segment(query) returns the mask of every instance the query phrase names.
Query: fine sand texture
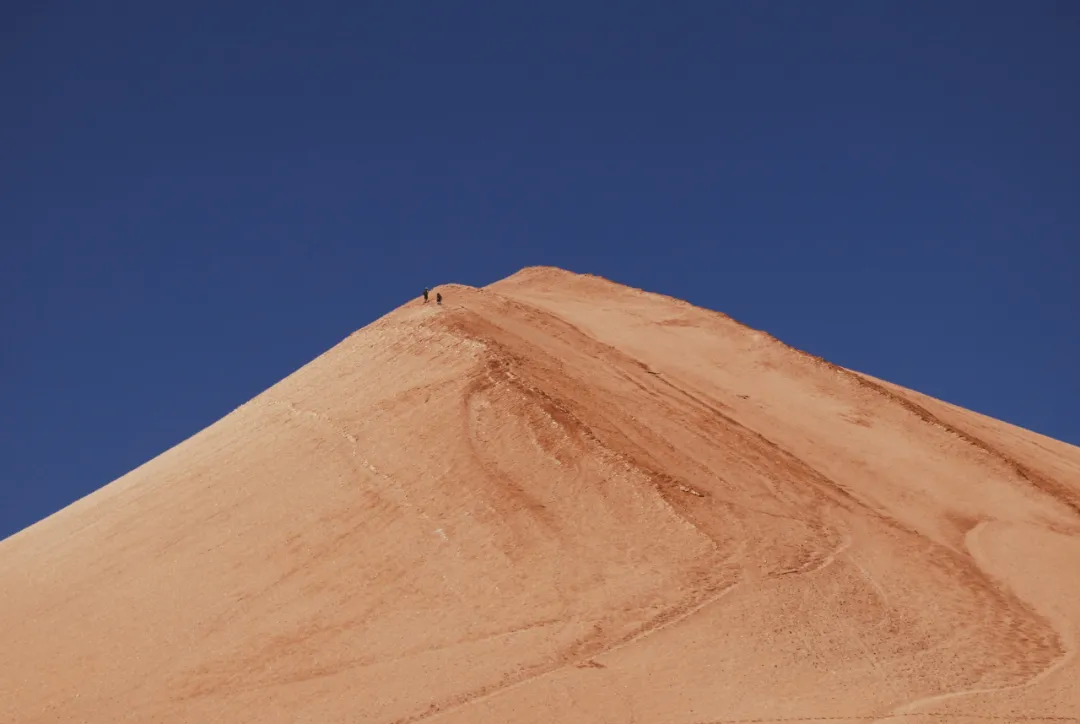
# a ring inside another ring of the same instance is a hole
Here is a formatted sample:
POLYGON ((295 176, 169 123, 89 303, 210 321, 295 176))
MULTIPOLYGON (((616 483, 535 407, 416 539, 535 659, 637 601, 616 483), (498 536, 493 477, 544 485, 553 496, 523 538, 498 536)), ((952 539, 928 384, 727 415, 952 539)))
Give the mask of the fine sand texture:
POLYGON ((690 724, 798 722, 1080 722, 1080 449, 813 357, 718 313, 588 275, 534 266, 484 288, 445 284, 443 305, 414 299, 357 332, 211 426, 88 496, 0 543, 0 722, 50 722, 471 724, 476 722, 690 724))

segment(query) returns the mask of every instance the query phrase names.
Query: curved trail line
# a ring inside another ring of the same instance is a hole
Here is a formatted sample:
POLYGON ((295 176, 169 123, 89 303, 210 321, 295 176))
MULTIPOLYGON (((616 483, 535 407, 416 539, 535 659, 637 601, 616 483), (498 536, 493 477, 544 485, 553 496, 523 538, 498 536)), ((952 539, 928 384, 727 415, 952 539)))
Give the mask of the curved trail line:
MULTIPOLYGON (((934 714, 913 712, 909 710, 921 706, 927 706, 954 699, 1008 691, 1015 691, 1031 687, 1064 667, 1076 657, 1075 639, 1074 632, 1070 631, 1064 635, 1053 626, 1063 645, 1064 653, 1055 661, 1043 670, 1026 681, 1016 684, 947 692, 918 699, 896 708, 888 714, 873 721, 882 721, 899 716, 958 716, 951 714, 934 714)), ((979 567, 986 574, 985 568, 979 560, 977 540, 980 531, 984 529, 988 522, 982 521, 971 529, 966 536, 968 548, 979 567)), ((1069 721, 1080 721, 1074 717, 1063 719, 1069 721)), ((1016 720, 1024 720, 1024 717, 1011 717, 1016 720)), ((1068 626, 1068 622, 1060 622, 1061 625, 1068 626)))
POLYGON ((508 682, 484 687, 454 698, 443 705, 433 704, 424 712, 393 720, 390 724, 406 724, 431 719, 460 709, 466 706, 503 694, 568 667, 590 661, 612 651, 619 649, 687 619, 723 597, 738 586, 740 582, 735 582, 704 598, 687 605, 681 605, 660 614, 628 637, 619 640, 599 651, 566 660, 548 664, 542 664, 526 670, 508 682))
MULTIPOLYGON (((432 719, 478 702, 496 697, 568 667, 592 661, 623 648, 689 619, 719 600, 746 581, 739 580, 713 591, 706 591, 704 598, 694 597, 656 616, 636 631, 609 644, 599 651, 526 670, 520 677, 506 683, 485 687, 455 698, 443 705, 432 704, 433 709, 407 717, 393 720, 391 724, 407 724, 432 719)), ((822 559, 818 566, 794 574, 804 575, 818 572, 833 564, 839 556, 843 554, 852 543, 851 539, 845 537, 839 546, 822 559)), ((774 579, 792 573, 769 576, 774 579)))

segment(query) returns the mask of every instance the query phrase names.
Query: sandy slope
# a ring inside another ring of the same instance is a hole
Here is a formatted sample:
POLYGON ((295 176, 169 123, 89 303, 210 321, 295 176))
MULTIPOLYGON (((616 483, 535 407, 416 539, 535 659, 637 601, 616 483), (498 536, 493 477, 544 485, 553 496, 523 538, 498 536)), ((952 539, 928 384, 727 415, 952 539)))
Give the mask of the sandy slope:
POLYGON ((531 268, 486 288, 444 286, 445 306, 411 302, 362 330, 212 426, 121 479, 0 544, 0 722, 642 722, 1080 721, 1080 449, 795 352, 767 335, 683 302, 548 268, 531 268))

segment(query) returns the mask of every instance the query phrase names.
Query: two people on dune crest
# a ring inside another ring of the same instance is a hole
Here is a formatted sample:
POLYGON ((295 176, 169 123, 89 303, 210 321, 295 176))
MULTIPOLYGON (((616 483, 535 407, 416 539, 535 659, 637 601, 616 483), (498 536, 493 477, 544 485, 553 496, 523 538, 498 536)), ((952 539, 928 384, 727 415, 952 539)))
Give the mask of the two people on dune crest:
MULTIPOLYGON (((429 294, 430 290, 425 286, 423 293, 424 303, 427 303, 429 300, 429 294)), ((437 304, 441 305, 442 301, 442 297, 441 292, 436 294, 436 300, 437 304)))

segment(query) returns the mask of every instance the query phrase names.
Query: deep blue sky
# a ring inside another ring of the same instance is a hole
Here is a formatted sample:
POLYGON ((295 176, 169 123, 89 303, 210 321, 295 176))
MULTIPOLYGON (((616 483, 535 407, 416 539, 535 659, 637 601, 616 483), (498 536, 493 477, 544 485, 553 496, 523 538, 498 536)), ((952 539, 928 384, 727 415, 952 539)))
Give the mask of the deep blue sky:
POLYGON ((0 245, 0 538, 20 529, 177 444, 427 286, 448 281, 484 285, 534 263, 590 272, 713 308, 825 358, 1080 445, 1080 9, 1075 2, 886 2, 446 3, 189 2, 182 3, 24 3, 0 9, 0 245))

